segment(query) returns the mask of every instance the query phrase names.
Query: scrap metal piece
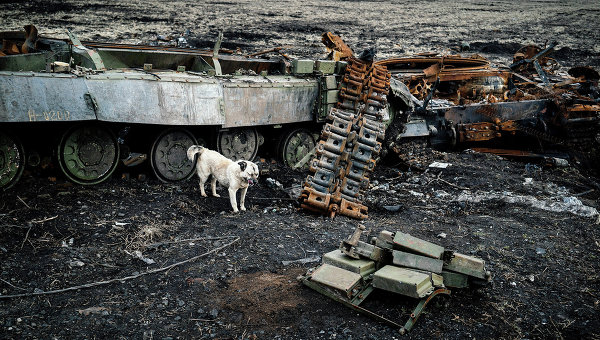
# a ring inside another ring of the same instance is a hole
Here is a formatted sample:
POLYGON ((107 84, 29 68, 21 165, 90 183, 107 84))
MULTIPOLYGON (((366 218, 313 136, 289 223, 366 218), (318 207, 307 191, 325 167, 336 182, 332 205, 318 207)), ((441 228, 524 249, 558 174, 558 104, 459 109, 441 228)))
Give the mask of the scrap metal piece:
POLYGON ((331 59, 335 61, 344 60, 348 58, 353 56, 353 52, 351 48, 342 40, 342 38, 336 35, 331 32, 327 32, 322 35, 322 42, 326 47, 327 51, 330 53, 331 59))
POLYGON ((343 253, 352 258, 359 259, 359 255, 355 253, 354 248, 358 243, 360 239, 361 234, 365 229, 365 225, 359 224, 352 235, 346 240, 343 240, 340 244, 340 249, 343 253))
POLYGON ((421 298, 432 293, 433 291, 433 286, 429 275, 415 271, 390 265, 387 265, 382 268, 373 274, 373 287, 411 297, 416 298, 421 298))
POLYGON ((221 30, 218 35, 218 37, 213 48, 213 53, 212 57, 214 72, 215 70, 215 75, 222 75, 222 69, 219 60, 219 52, 220 48, 223 38, 223 33, 221 30))
POLYGON ((432 243, 412 236, 401 232, 396 232, 393 239, 394 247, 401 250, 406 250, 411 252, 429 257, 436 259, 441 259, 444 252, 444 248, 438 245, 432 243))
POLYGON ((394 233, 384 230, 379 233, 375 241, 375 245, 382 248, 393 249, 394 235, 394 233))
POLYGON ((485 280, 490 280, 491 275, 485 268, 485 261, 481 259, 474 257, 454 252, 450 260, 444 263, 443 269, 449 271, 455 272, 466 275, 485 280))
POLYGON ((403 336, 407 332, 411 330, 414 325, 428 303, 436 296, 442 294, 447 295, 451 294, 450 290, 444 288, 440 288, 431 293, 427 298, 422 299, 413 311, 410 316, 409 320, 405 324, 399 331, 403 336))
POLYGON ((534 45, 529 45, 522 48, 514 55, 513 63, 508 67, 514 70, 523 70, 533 63, 538 61, 538 66, 542 64, 546 65, 548 61, 547 55, 554 51, 554 49, 559 43, 555 41, 543 50, 538 47, 534 45))
POLYGON ((30 53, 35 52, 38 38, 38 32, 37 28, 33 25, 29 24, 24 26, 26 39, 21 48, 22 53, 30 53))
POLYGON ((101 57, 97 51, 88 48, 84 46, 75 34, 67 30, 67 33, 74 47, 85 52, 90 58, 96 70, 106 70, 105 65, 101 57))

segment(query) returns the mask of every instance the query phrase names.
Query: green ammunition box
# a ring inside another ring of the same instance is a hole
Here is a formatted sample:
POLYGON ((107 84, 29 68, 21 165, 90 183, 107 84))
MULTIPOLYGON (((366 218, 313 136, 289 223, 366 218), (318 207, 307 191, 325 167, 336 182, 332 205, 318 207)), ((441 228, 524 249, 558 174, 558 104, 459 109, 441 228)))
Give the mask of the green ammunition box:
POLYGON ((487 279, 485 267, 485 261, 481 259, 474 257, 454 252, 453 256, 454 255, 448 263, 444 263, 443 269, 475 277, 481 279, 487 279))
POLYGON ((329 76, 323 76, 321 82, 322 80, 322 89, 325 90, 330 90, 337 89, 337 81, 335 76, 331 75, 329 76))
POLYGON ((427 271, 419 270, 415 269, 415 271, 429 275, 430 278, 433 286, 436 287, 445 287, 443 275, 434 273, 427 271))
POLYGON ((385 231, 380 232, 378 236, 377 235, 376 243, 375 245, 382 248, 392 249, 393 247, 393 240, 394 234, 391 232, 387 231, 383 230, 385 231))
POLYGON ((303 60, 293 59, 292 62, 292 73, 295 74, 309 74, 313 73, 314 64, 314 60, 303 60))
POLYGON ((361 259, 354 259, 347 256, 343 254, 341 250, 337 249, 323 255, 323 263, 327 264, 347 270, 351 272, 359 274, 363 277, 375 272, 375 262, 373 261, 361 259))
POLYGON ((327 264, 323 264, 313 272, 311 276, 311 280, 324 285, 344 292, 347 297, 351 298, 355 289, 357 289, 361 286, 362 276, 359 274, 351 272, 350 271, 327 264))
POLYGON ((380 261, 384 260, 385 255, 382 248, 376 246, 362 241, 358 241, 358 244, 354 247, 357 254, 363 257, 368 258, 374 261, 380 261))
POLYGON ((322 99, 322 104, 334 104, 338 102, 338 97, 339 91, 335 90, 329 90, 324 93, 322 99))
POLYGON ((333 74, 335 71, 336 67, 336 63, 335 61, 323 60, 317 60, 315 63, 315 71, 320 72, 324 74, 333 74))
POLYGON ((336 63, 335 74, 343 74, 345 71, 347 66, 347 62, 345 61, 337 61, 336 63))
POLYGON ((399 232, 396 232, 393 240, 394 244, 394 248, 422 255, 433 258, 440 259, 444 251, 444 248, 440 246, 424 240, 411 236, 411 235, 399 232))
POLYGON ((401 251, 393 250, 393 264, 400 266, 423 270, 435 273, 441 273, 444 262, 441 260, 409 253, 401 251))
POLYGON ((467 288, 468 286, 468 277, 465 275, 457 273, 445 271, 442 271, 442 275, 444 282, 445 286, 452 288, 467 288))
POLYGON ((373 287, 411 297, 416 298, 420 298, 430 294, 433 290, 432 281, 429 275, 415 271, 390 265, 387 265, 373 274, 373 279, 372 283, 373 287))
POLYGON ((442 274, 430 273, 430 276, 433 286, 438 287, 444 287, 444 280, 442 274))

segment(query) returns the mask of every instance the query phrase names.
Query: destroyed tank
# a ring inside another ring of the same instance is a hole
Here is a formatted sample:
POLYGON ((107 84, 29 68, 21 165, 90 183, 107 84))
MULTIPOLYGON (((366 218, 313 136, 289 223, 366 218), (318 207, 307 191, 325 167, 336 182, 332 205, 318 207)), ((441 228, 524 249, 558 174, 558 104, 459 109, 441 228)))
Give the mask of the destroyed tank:
POLYGON ((260 146, 266 142, 288 166, 295 165, 314 148, 321 123, 337 99, 337 83, 335 74, 342 72, 347 63, 328 60, 288 60, 284 53, 276 58, 262 59, 255 55, 245 56, 220 48, 222 34, 212 50, 103 43, 79 40, 73 33, 68 33, 69 39, 58 39, 39 36, 35 27, 28 24, 23 32, 0 32, 0 188, 6 189, 17 183, 25 167, 32 168, 57 164, 64 176, 75 183, 87 185, 100 183, 110 177, 119 164, 132 165, 147 159, 157 177, 164 182, 175 182, 189 178, 193 173, 193 165, 186 157, 186 149, 192 144, 205 144, 232 159, 254 159, 260 146))

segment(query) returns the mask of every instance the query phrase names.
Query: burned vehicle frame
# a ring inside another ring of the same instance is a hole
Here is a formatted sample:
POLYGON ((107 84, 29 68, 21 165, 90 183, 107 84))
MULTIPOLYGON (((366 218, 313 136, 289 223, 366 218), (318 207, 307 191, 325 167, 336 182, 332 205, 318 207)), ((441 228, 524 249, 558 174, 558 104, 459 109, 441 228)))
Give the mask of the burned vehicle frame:
MULTIPOLYGON (((311 168, 313 174, 307 177, 299 200, 302 207, 333 217, 337 214, 363 219, 368 216, 368 208, 362 204, 368 186, 370 173, 379 159, 390 151, 402 157, 406 153, 405 146, 412 141, 442 149, 473 148, 481 152, 491 152, 503 155, 541 159, 547 164, 564 165, 570 162, 593 171, 600 171, 600 96, 597 71, 587 67, 571 68, 568 73, 554 73, 556 66, 547 55, 551 53, 556 43, 544 49, 532 48, 519 50, 515 55, 515 61, 509 68, 493 68, 489 61, 477 55, 470 57, 429 55, 381 60, 373 63, 373 68, 380 67, 389 73, 389 93, 383 93, 387 105, 385 115, 394 118, 370 134, 378 136, 371 149, 354 147, 356 135, 339 128, 346 125, 339 123, 339 110, 348 107, 342 95, 329 117, 330 123, 325 125, 311 168), (337 148, 339 156, 327 153, 337 148), (559 151, 560 157, 550 156, 559 151)), ((361 118, 360 114, 354 116, 351 125, 360 128, 361 118)), ((363 85, 366 89, 372 80, 363 78, 363 85)), ((360 107, 364 112, 370 108, 366 102, 360 107)), ((365 91, 356 101, 367 96, 365 91)))

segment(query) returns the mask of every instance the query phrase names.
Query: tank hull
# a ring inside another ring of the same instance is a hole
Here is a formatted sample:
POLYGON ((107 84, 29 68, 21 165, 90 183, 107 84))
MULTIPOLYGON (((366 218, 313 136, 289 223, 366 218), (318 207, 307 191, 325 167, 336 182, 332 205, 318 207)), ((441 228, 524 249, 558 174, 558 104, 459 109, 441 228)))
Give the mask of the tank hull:
POLYGON ((224 128, 271 125, 314 121, 313 106, 319 95, 319 85, 316 79, 306 79, 287 76, 246 76, 221 78, 191 75, 174 72, 158 72, 151 74, 133 71, 108 71, 101 74, 83 75, 25 72, 0 72, 0 122, 49 122, 102 121, 107 122, 188 126, 205 125, 220 126, 224 128))

